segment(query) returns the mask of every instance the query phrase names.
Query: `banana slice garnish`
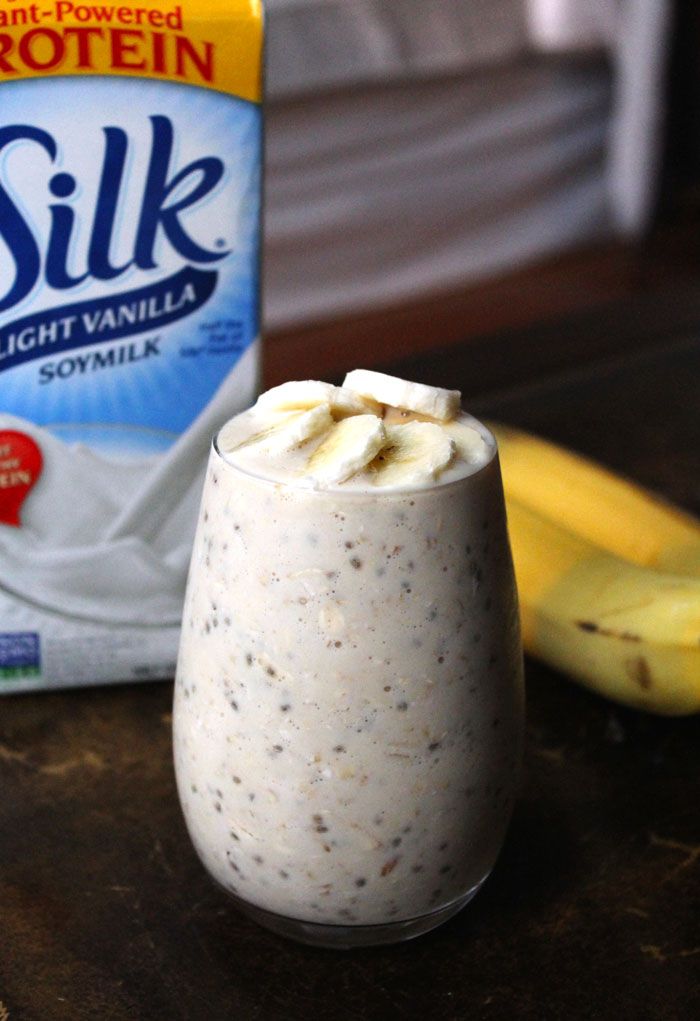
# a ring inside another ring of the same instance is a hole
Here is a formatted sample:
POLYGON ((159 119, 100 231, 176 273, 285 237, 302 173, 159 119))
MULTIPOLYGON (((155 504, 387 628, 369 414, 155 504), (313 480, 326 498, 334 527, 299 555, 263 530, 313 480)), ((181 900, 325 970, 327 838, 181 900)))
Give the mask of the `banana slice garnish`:
POLYGON ((476 428, 460 423, 447 422, 443 425, 443 429, 454 440, 458 456, 468 464, 480 462, 488 459, 489 447, 483 436, 476 428))
POLYGON ((397 486, 422 485, 432 482, 450 463, 456 454, 456 445, 453 439, 444 432, 443 428, 434 423, 413 421, 405 424, 385 426, 386 443, 369 467, 375 486, 397 486))
POLYGON ((284 453, 318 436, 332 428, 334 422, 329 406, 325 404, 320 404, 307 410, 289 413, 276 419, 275 424, 253 435, 240 446, 259 444, 268 453, 284 453))
POLYGON ((327 404, 334 418, 343 418, 347 416, 371 413, 380 414, 381 410, 375 401, 323 381, 313 380, 289 381, 271 389, 260 395, 255 406, 257 412, 286 412, 310 409, 318 405, 327 404))
POLYGON ((357 369, 348 373, 343 382, 343 388, 352 391, 366 399, 372 399, 382 404, 422 414, 439 421, 447 421, 455 417, 460 409, 461 395, 459 391, 433 387, 408 381, 382 373, 370 370, 357 369))
POLYGON ((457 455, 468 462, 479 461, 485 442, 476 429, 465 428, 460 416, 460 393, 415 383, 370 370, 355 370, 347 375, 342 388, 319 380, 290 381, 263 393, 247 414, 248 428, 240 427, 236 444, 236 430, 222 430, 219 441, 226 453, 251 447, 272 456, 295 452, 289 466, 295 475, 319 486, 339 484, 361 473, 368 484, 380 487, 418 487, 432 484, 457 455))
POLYGON ((328 435, 320 444, 308 460, 305 474, 320 482, 327 483, 341 483, 363 469, 375 458, 386 442, 387 437, 381 420, 373 414, 362 414, 342 419, 333 425, 328 435))

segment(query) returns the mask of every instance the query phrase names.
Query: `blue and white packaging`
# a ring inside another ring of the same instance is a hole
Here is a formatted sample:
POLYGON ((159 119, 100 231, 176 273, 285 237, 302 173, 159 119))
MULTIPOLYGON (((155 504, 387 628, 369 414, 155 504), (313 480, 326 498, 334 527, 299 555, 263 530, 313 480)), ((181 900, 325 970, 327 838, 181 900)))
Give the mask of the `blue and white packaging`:
MULTIPOLYGON (((260 96, 262 21, 258 2, 208 0, 201 11, 195 3, 137 8, 154 14, 147 26, 106 29, 98 17, 89 36, 77 33, 91 26, 70 3, 49 32, 18 23, 8 34, 0 17, 0 692, 170 677, 174 672, 182 601, 207 449, 219 424, 254 401, 258 378, 259 282, 262 125, 260 96)), ((123 3, 83 8, 95 18, 95 11, 138 11, 123 3)))

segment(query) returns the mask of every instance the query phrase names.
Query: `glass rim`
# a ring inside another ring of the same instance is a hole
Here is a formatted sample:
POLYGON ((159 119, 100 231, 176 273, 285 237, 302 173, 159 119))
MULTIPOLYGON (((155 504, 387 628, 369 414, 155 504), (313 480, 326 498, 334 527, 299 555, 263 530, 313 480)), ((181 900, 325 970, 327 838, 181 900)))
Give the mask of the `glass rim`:
POLYGON ((384 488, 348 489, 339 485, 324 487, 309 485, 301 485, 281 479, 274 479, 249 470, 229 460, 219 447, 219 437, 227 423, 223 424, 212 437, 210 446, 211 450, 225 468, 273 489, 283 489, 290 492, 319 496, 332 496, 341 500, 378 499, 387 499, 394 496, 405 498, 408 494, 422 498, 428 494, 460 487, 477 479, 485 471, 499 462, 499 448, 493 432, 481 421, 470 415, 480 432, 491 448, 489 459, 480 466, 464 475, 452 480, 419 487, 413 486, 384 488))

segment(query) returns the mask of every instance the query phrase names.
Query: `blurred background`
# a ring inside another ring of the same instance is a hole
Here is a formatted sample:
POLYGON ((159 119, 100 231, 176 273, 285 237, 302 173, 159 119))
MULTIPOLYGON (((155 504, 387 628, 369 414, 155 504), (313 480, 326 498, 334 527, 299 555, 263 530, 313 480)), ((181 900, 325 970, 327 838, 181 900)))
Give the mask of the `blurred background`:
POLYGON ((700 77, 697 64, 700 18, 696 5, 667 0, 267 0, 268 62, 264 381, 267 386, 294 377, 336 378, 355 365, 392 365, 456 346, 471 351, 475 392, 518 384, 547 372, 656 341, 661 331, 699 321, 696 226, 700 202, 700 77))
MULTIPOLYGON (((340 381, 347 370, 362 365, 462 391, 469 412, 569 445, 700 516, 700 3, 668 0, 266 0, 267 62, 263 387, 297 377, 340 381)), ((176 1021, 414 1020, 673 1021, 700 1016, 698 973, 700 818, 696 808, 700 717, 670 718, 638 712, 569 682, 552 666, 528 657, 526 754, 521 793, 501 861, 475 906, 424 942, 339 957, 275 942, 227 908, 194 854, 183 827, 172 776, 170 685, 155 683, 5 698, 0 729, 0 1021, 176 1021)), ((661 690, 637 631, 621 630, 613 609, 603 635, 631 646, 623 667, 645 697, 661 690)), ((639 527, 600 500, 589 519, 612 517, 622 535, 639 527)), ((109 658, 97 639, 75 653, 97 668, 109 658)), ((628 606, 656 629, 653 601, 634 594, 628 606)), ((72 526, 73 486, 60 521, 72 526)), ((576 613, 575 625, 587 635, 596 627, 576 613)), ((692 686, 689 630, 684 677, 692 686)))

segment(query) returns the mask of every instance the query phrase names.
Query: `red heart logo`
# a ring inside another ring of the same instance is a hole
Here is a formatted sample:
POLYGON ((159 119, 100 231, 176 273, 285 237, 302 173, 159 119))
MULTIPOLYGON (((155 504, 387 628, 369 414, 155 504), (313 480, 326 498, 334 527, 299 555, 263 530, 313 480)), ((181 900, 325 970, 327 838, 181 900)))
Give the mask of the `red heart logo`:
POLYGON ((21 432, 12 430, 0 430, 0 523, 16 527, 21 527, 20 510, 23 502, 41 474, 43 460, 40 448, 31 437, 21 432))

